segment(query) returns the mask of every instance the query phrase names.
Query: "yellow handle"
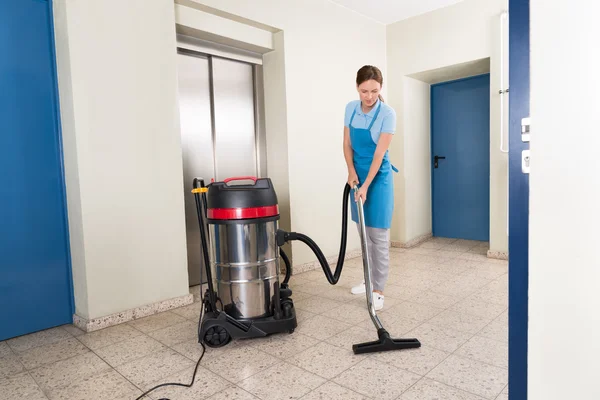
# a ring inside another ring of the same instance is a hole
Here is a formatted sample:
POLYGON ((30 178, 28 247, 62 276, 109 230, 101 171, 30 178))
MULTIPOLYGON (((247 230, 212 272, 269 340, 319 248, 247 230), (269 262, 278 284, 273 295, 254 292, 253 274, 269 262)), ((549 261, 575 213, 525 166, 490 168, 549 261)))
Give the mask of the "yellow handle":
POLYGON ((198 188, 192 189, 192 193, 206 193, 208 190, 208 188, 204 187, 200 187, 202 188, 198 188))

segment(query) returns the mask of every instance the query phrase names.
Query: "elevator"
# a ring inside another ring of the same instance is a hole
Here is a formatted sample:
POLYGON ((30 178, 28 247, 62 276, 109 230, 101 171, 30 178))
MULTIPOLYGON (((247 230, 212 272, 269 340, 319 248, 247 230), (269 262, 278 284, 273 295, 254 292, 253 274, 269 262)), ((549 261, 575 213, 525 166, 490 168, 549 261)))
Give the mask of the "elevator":
MULTIPOLYGON (((266 161, 265 152, 261 55, 219 45, 186 36, 179 35, 177 52, 178 68, 178 92, 183 170, 187 251, 189 286, 201 284, 200 270, 206 268, 201 251, 199 230, 195 200, 191 192, 193 179, 197 177, 203 178, 207 185, 212 179, 219 180, 235 176, 263 176, 266 171, 266 161)), ((203 272, 202 283, 206 282, 206 273, 203 272)))

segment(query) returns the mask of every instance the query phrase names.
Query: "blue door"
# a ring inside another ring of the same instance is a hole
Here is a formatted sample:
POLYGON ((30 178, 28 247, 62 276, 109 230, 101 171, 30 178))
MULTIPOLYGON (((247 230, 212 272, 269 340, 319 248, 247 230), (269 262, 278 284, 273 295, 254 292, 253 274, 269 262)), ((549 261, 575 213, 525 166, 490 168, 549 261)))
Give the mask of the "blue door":
POLYGON ((51 2, 38 0, 1 0, 0 5, 0 247, 0 340, 72 322, 73 306, 71 276, 61 145, 51 8, 51 2))
POLYGON ((510 84, 509 105, 509 302, 509 399, 514 400, 523 400, 527 399, 528 305, 528 259, 529 185, 528 175, 522 171, 522 151, 529 149, 529 143, 522 140, 521 127, 522 119, 529 116, 530 87, 529 70, 529 0, 509 0, 509 80, 510 84))
POLYGON ((432 85, 431 93, 432 204, 433 235, 441 237, 489 241, 489 185, 490 165, 489 160, 490 138, 490 79, 489 74, 432 85))

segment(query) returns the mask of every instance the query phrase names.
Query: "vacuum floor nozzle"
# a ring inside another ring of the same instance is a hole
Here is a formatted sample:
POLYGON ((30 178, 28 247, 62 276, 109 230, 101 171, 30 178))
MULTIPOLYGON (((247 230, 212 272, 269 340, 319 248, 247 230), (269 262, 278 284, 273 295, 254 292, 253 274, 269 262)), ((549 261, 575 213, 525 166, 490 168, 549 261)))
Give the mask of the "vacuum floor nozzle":
POLYGON ((384 328, 378 329, 379 340, 357 344, 352 347, 354 354, 361 354, 378 352, 387 351, 420 348, 421 344, 419 340, 414 338, 398 339, 391 338, 388 332, 384 328))

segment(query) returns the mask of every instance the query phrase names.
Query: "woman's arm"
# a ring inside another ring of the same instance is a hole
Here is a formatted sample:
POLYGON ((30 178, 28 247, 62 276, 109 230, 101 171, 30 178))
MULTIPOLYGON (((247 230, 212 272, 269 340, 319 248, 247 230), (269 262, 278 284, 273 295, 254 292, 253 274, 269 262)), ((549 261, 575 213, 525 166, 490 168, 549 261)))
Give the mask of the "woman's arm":
POLYGON ((388 149, 393 137, 393 134, 387 133, 381 133, 378 142, 376 149, 369 171, 368 175, 364 183, 363 182, 363 186, 369 187, 376 175, 381 165, 385 153, 388 149))
POLYGON ((381 165, 385 153, 388 149, 394 134, 388 133, 381 133, 378 142, 376 149, 369 171, 368 175, 363 184, 360 188, 355 194, 355 201, 359 201, 357 200, 361 197, 364 204, 367 199, 367 195, 368 189, 370 185, 375 177, 381 165))
POLYGON ((348 170, 348 173, 355 173, 355 170, 353 162, 353 151, 351 145, 350 137, 349 132, 349 128, 344 126, 344 132, 343 147, 344 155, 348 170))
POLYGON ((353 163, 353 150, 351 146, 351 142, 349 132, 349 128, 344 126, 344 136, 343 145, 344 157, 347 165, 348 173, 348 179, 347 183, 352 187, 358 184, 359 180, 353 163))

